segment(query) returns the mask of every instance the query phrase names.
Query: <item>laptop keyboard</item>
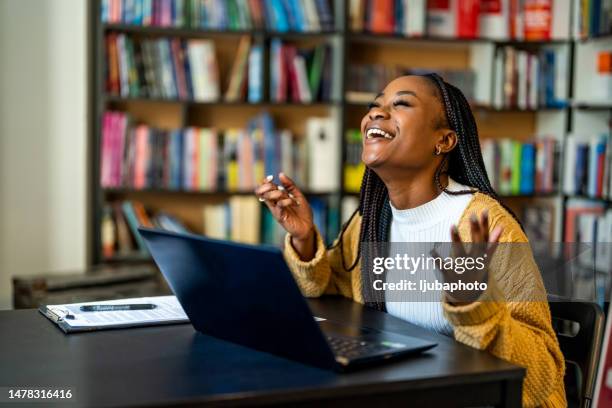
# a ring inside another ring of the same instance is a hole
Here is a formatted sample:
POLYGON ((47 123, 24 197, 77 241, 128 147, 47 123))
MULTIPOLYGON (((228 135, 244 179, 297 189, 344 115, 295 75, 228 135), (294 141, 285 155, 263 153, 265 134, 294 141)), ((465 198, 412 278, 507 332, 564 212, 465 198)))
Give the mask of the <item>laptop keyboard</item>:
POLYGON ((379 343, 368 342, 353 338, 345 337, 327 336, 327 340, 335 355, 349 359, 355 359, 391 350, 393 348, 379 343))

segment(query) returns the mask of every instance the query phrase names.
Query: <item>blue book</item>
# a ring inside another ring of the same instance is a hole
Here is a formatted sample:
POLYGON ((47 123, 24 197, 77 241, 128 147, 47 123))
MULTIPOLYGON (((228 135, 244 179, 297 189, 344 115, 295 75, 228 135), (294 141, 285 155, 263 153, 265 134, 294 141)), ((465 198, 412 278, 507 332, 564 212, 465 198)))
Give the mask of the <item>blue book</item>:
POLYGON ((581 143, 576 145, 575 182, 576 189, 575 194, 587 194, 586 184, 587 186, 587 176, 588 154, 588 145, 581 143))
POLYGON ((248 64, 248 102, 253 103, 259 103, 263 98, 263 48, 261 44, 255 44, 251 46, 249 55, 248 64))
POLYGON ((285 32, 289 31, 289 25, 288 18, 285 12, 285 9, 283 4, 283 0, 270 0, 271 6, 271 10, 273 26, 272 29, 279 32, 285 32))
POLYGON ((161 56, 163 63, 163 69, 169 77, 169 81, 167 85, 167 97, 173 99, 178 99, 177 78, 171 51, 170 43, 170 39, 162 39, 160 42, 161 52, 161 56))
POLYGON ((269 31, 273 31, 274 29, 274 18, 271 3, 268 1, 264 1, 266 2, 260 3, 263 7, 264 21, 264 28, 269 31))
POLYGON ((309 28, 306 20, 305 11, 302 6, 302 3, 298 0, 290 0, 294 14, 296 29, 301 32, 305 32, 309 30, 309 28))
POLYGON ((521 194, 533 194, 535 187, 535 146, 529 142, 522 145, 521 154, 521 167, 520 186, 519 190, 521 194))
POLYGON ((316 6, 320 24, 322 31, 326 31, 333 30, 334 26, 333 16, 330 7, 329 0, 316 0, 316 6))
POLYGON ((263 132, 264 146, 264 171, 265 175, 274 175, 275 179, 278 175, 280 162, 280 145, 278 136, 275 130, 272 118, 268 113, 263 113, 260 119, 263 132))
POLYGON ((102 0, 100 4, 101 4, 101 10, 100 12, 101 20, 104 24, 105 23, 109 22, 109 4, 110 0, 102 0))
POLYGON ((395 0, 395 5, 394 10, 395 8, 394 25, 394 31, 396 34, 403 35, 404 17, 405 12, 403 4, 403 0, 395 0))
POLYGON ((601 0, 590 0, 590 6, 589 15, 590 19, 589 24, 589 36, 595 36, 599 34, 600 30, 599 24, 600 22, 600 16, 602 12, 601 0))
POLYGON ((183 171, 182 172, 183 164, 183 135, 181 130, 173 130, 170 134, 170 152, 169 154, 171 163, 170 166, 170 188, 178 190, 181 189, 183 176, 182 177, 183 171))
POLYGON ((138 230, 140 224, 137 217, 132 204, 130 201, 124 201, 121 205, 125 217, 128 225, 136 241, 139 251, 143 253, 147 253, 146 245, 138 230))
POLYGON ((287 20, 290 31, 300 31, 297 25, 296 16, 295 18, 296 13, 295 9, 296 3, 294 0, 283 0, 283 6, 287 20))
POLYGON ((143 14, 144 0, 133 0, 134 2, 134 7, 133 24, 138 25, 142 25, 143 23, 143 14))
POLYGON ((194 91, 193 87, 191 67, 189 62, 188 53, 188 45, 183 39, 181 42, 181 47, 182 51, 185 77, 186 84, 188 96, 188 100, 194 100, 194 91))
POLYGON ((556 103, 555 98, 555 79, 554 75, 555 71, 555 55, 554 50, 548 49, 544 51, 544 53, 546 70, 544 74, 545 97, 544 101, 546 107, 554 107, 556 103))

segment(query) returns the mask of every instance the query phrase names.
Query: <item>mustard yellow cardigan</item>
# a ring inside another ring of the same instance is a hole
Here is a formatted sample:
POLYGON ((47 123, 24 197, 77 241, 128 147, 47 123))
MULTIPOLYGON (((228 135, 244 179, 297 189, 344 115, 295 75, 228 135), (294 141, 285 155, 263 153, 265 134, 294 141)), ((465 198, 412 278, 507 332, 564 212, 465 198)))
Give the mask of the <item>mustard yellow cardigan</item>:
MULTIPOLYGON (((453 327, 455 340, 475 348, 485 350, 502 359, 526 368, 526 375, 523 386, 522 402, 524 407, 566 407, 566 401, 563 381, 565 366, 564 359, 551 324, 551 317, 541 276, 530 250, 521 256, 497 261, 504 271, 497 283, 489 286, 479 301, 463 306, 453 306, 442 299, 444 314, 453 327), (530 301, 508 301, 504 299, 524 299, 530 301), (527 295, 516 291, 531 291, 527 295)), ((286 236, 284 254, 290 268, 304 296, 315 297, 325 294, 339 294, 363 304, 360 265, 349 271, 343 268, 339 245, 327 250, 317 231, 317 250, 314 258, 307 262, 302 262, 290 243, 290 235, 286 236)), ((458 223, 459 234, 465 243, 471 240, 469 217, 473 214, 480 214, 488 209, 491 232, 496 226, 503 226, 503 232, 499 242, 527 242, 527 238, 516 221, 497 201, 481 193, 475 193, 458 223)), ((356 256, 359 240, 361 217, 357 214, 348 226, 343 237, 344 256, 347 262, 352 262, 356 256)))

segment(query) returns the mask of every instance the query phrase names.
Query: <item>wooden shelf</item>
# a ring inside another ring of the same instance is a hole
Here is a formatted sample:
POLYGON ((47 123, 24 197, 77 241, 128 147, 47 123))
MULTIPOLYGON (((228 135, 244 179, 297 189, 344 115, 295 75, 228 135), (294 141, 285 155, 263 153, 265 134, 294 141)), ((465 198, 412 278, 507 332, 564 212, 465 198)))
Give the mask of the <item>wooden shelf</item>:
POLYGON ((431 43, 446 44, 451 46, 456 45, 461 45, 465 46, 476 43, 493 43, 498 45, 527 46, 544 46, 554 44, 569 44, 571 40, 558 39, 545 41, 545 40, 532 41, 516 40, 500 40, 484 38, 462 38, 440 37, 425 36, 419 37, 415 36, 411 37, 398 34, 382 34, 363 32, 349 32, 347 36, 349 41, 364 43, 398 41, 408 43, 431 43))
POLYGON ((596 102, 580 101, 576 101, 571 104, 575 109, 588 110, 612 110, 612 101, 596 102))
POLYGON ((595 202, 599 202, 608 205, 612 205, 612 199, 605 198, 601 197, 595 197, 587 195, 568 194, 564 194, 564 197, 568 199, 578 199, 587 200, 595 202))
POLYGON ((275 31, 251 29, 253 30, 220 30, 200 28, 167 27, 157 26, 147 26, 124 24, 103 24, 103 30, 108 31, 116 31, 126 33, 148 35, 158 35, 193 38, 202 38, 218 36, 233 37, 248 35, 252 36, 275 37, 289 39, 318 38, 323 38, 340 34, 340 32, 336 31, 300 32, 296 31, 279 32, 275 31))
POLYGON ((612 33, 608 33, 606 34, 602 34, 593 36, 589 36, 584 38, 582 38, 578 41, 585 43, 583 42, 596 41, 605 41, 612 40, 612 33))
MULTIPOLYGON (((155 189, 142 189, 120 188, 106 188, 101 190, 106 194, 111 195, 126 195, 130 194, 157 195, 166 195, 204 197, 225 197, 237 195, 242 196, 254 196, 254 191, 243 191, 239 190, 233 191, 214 191, 192 190, 155 189)), ((303 190, 303 194, 307 196, 328 196, 342 194, 339 192, 314 192, 303 190)))
MULTIPOLYGON (((470 105, 473 110, 486 111, 497 112, 530 113, 536 113, 544 111, 548 111, 552 112, 565 110, 568 107, 540 107, 533 109, 522 109, 517 107, 505 108, 497 108, 492 106, 486 105, 476 105, 470 105)), ((345 103, 349 106, 366 107, 369 102, 354 101, 347 99, 345 103)))
POLYGON ((337 101, 316 101, 308 103, 292 102, 277 102, 265 101, 252 103, 247 101, 203 101, 176 99, 140 97, 127 97, 111 95, 105 95, 104 97, 107 102, 124 103, 128 102, 157 103, 179 104, 190 105, 196 105, 221 107, 225 106, 238 107, 259 107, 282 106, 308 107, 311 106, 320 107, 341 105, 341 103, 337 101))

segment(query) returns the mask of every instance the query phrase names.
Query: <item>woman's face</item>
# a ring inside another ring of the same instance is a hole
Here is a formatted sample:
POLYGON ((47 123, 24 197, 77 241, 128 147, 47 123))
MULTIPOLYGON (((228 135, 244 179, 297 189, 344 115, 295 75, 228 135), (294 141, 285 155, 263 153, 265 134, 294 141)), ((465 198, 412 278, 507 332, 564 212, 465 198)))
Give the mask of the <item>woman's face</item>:
POLYGON ((448 130, 440 127, 439 123, 444 116, 441 104, 435 93, 435 89, 427 78, 416 76, 404 76, 391 81, 375 99, 361 122, 361 131, 363 139, 362 161, 373 170, 381 169, 388 170, 417 170, 426 168, 437 163, 434 154, 436 146, 448 130))

